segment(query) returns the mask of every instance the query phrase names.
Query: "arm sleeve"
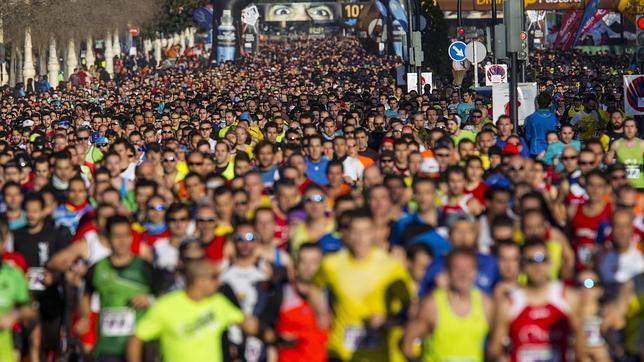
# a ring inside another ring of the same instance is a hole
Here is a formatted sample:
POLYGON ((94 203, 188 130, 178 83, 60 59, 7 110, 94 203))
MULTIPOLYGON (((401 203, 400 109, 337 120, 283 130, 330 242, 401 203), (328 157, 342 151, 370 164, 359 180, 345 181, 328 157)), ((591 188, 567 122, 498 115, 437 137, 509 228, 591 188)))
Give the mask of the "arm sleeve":
POLYGON ((161 300, 153 304, 139 321, 137 322, 135 334, 140 340, 147 341, 153 340, 159 338, 163 330, 163 313, 162 309, 163 303, 161 300))
POLYGON ((213 307, 215 315, 217 319, 223 326, 227 326, 240 323, 244 320, 244 315, 242 311, 231 302, 227 298, 220 294, 215 294, 213 302, 213 307))
POLYGON ((28 286, 25 277, 19 269, 15 268, 15 283, 16 283, 14 299, 14 304, 21 305, 28 303, 29 299, 28 286))

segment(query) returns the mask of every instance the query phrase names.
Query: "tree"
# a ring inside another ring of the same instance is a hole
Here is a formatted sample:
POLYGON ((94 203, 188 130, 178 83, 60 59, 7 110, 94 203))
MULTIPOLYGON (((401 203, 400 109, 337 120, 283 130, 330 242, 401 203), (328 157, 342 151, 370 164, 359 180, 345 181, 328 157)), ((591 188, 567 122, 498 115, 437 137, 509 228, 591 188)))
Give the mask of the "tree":
POLYGON ((443 12, 438 5, 431 0, 421 0, 421 8, 427 20, 427 25, 423 39, 423 47, 425 55, 424 64, 430 67, 434 74, 441 76, 445 76, 449 77, 451 74, 451 61, 448 55, 449 40, 447 34, 447 28, 444 17, 443 12))

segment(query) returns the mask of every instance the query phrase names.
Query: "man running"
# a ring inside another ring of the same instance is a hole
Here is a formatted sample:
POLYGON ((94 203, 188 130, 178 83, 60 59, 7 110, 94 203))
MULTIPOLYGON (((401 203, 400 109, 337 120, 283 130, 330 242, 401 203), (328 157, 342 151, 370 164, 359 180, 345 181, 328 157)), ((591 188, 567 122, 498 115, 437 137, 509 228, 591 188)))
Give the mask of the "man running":
POLYGON ((185 290, 174 291, 160 298, 137 324, 135 333, 128 343, 127 354, 129 362, 137 362, 142 361, 143 342, 159 339, 161 352, 164 362, 205 361, 223 362, 221 336, 229 325, 240 324, 243 332, 250 335, 258 333, 258 319, 246 315, 223 295, 216 292, 218 285, 218 274, 216 265, 204 258, 186 264, 185 269, 187 286, 185 290))
POLYGON ((446 257, 448 288, 437 288, 422 300, 418 314, 408 322, 402 342, 402 350, 406 357, 410 359, 416 358, 413 346, 416 339, 432 334, 422 353, 423 360, 432 361, 460 360, 475 361, 484 361, 484 342, 487 334, 492 313, 492 305, 490 299, 474 286, 477 270, 475 253, 470 248, 455 248, 446 257))
POLYGON ((579 299, 576 291, 566 288, 560 281, 551 281, 549 274, 550 265, 545 242, 540 239, 529 239, 524 243, 522 253, 522 265, 527 277, 527 285, 511 290, 508 298, 503 298, 496 303, 494 327, 488 345, 488 357, 495 362, 504 356, 504 341, 509 339, 509 357, 512 362, 527 362, 550 361, 561 362, 570 361, 570 349, 574 346, 575 355, 578 359, 584 357, 584 337, 578 312, 579 299))

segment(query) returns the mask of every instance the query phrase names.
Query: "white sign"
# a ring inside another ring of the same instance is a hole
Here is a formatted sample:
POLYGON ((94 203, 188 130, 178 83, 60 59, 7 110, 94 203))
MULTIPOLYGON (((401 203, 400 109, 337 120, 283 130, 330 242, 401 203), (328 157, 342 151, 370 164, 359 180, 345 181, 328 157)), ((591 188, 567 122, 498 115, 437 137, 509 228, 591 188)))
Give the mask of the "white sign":
MULTIPOLYGON (((518 106, 517 110, 518 116, 518 124, 523 125, 526 117, 535 112, 536 110, 535 101, 537 94, 537 83, 519 83, 517 87, 517 100, 518 106)), ((510 108, 509 83, 499 83, 492 86, 493 118, 495 122, 502 115, 510 115, 510 108)))
POLYGON ((633 115, 644 115, 644 75, 629 75, 624 77, 624 109, 626 114, 633 115))
POLYGON ((508 79, 507 78, 507 65, 503 64, 493 64, 489 65, 486 65, 485 68, 486 82, 486 86, 491 86, 498 83, 507 83, 508 79))
MULTIPOLYGON (((417 91, 417 87, 418 83, 417 73, 407 73, 407 92, 417 91)), ((421 75, 421 89, 423 89, 426 84, 430 84, 430 90, 431 92, 432 80, 432 72, 422 72, 421 75)))
POLYGON ((255 25, 260 16, 259 13, 258 8, 254 5, 250 5, 252 6, 247 7, 242 10, 241 17, 242 22, 246 24, 251 26, 255 25))
POLYGON ((479 63, 483 61, 487 55, 487 49, 483 43, 476 41, 468 43, 465 49, 465 55, 467 59, 471 62, 475 64, 479 63))

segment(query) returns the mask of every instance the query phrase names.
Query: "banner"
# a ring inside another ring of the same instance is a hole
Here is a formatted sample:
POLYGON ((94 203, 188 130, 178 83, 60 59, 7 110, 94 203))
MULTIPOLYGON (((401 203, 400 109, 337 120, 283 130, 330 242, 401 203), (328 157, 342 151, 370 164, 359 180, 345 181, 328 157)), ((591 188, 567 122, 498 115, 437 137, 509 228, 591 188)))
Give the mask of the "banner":
MULTIPOLYGON (((517 110, 518 114, 518 124, 523 125, 526 118, 536 111, 535 100, 537 96, 537 83, 518 83, 517 90, 517 102, 518 106, 517 110)), ((493 118, 495 121, 501 114, 510 115, 510 108, 509 83, 500 83, 492 85, 493 118)))
POLYGON ((584 27, 586 23, 595 13, 599 4, 599 0, 590 0, 587 4, 585 8, 573 41, 572 46, 576 45, 580 36, 581 36, 581 31, 583 27, 584 27))
POLYGON ((604 9, 598 9, 591 18, 586 21, 585 25, 581 28, 579 36, 580 37, 584 36, 586 34, 596 27, 599 23, 604 17, 606 15, 610 12, 609 11, 604 9))
POLYGON ((557 34, 556 39, 554 43, 554 48, 560 48, 563 50, 567 50, 572 43, 573 37, 573 29, 578 28, 583 12, 580 10, 573 10, 567 12, 564 17, 560 28, 557 34))
POLYGON ((258 9, 262 12, 261 18, 266 22, 300 22, 311 21, 315 23, 336 21, 342 19, 342 15, 339 3, 331 2, 285 2, 283 3, 273 3, 257 4, 258 9))
MULTIPOLYGON (((407 92, 417 91, 418 79, 418 74, 414 72, 410 72, 412 73, 407 73, 407 92)), ((427 83, 432 87, 432 72, 421 72, 421 87, 424 93, 424 87, 427 83)))

